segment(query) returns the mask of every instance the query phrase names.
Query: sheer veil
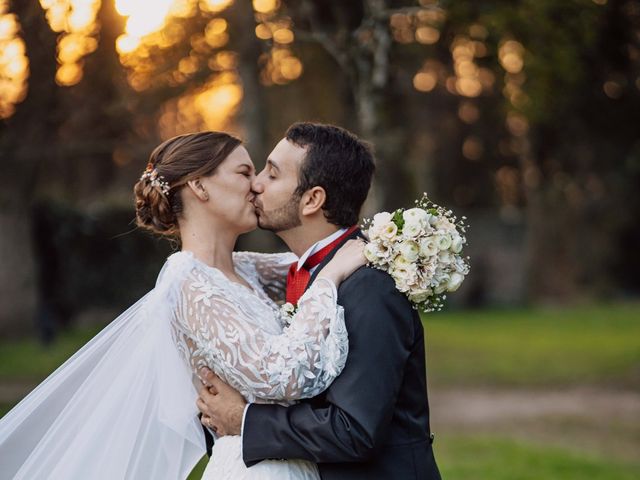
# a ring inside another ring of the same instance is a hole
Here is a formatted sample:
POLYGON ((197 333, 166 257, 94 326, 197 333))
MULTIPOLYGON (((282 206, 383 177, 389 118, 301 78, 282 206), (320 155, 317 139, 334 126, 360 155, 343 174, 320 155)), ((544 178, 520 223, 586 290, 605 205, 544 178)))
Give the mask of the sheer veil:
POLYGON ((147 479, 184 479, 205 452, 205 441, 195 405, 196 393, 191 373, 173 341, 170 319, 174 311, 176 287, 188 267, 173 257, 168 260, 158 278, 155 288, 116 319, 52 374, 4 417, 0 421, 0 479, 147 479))

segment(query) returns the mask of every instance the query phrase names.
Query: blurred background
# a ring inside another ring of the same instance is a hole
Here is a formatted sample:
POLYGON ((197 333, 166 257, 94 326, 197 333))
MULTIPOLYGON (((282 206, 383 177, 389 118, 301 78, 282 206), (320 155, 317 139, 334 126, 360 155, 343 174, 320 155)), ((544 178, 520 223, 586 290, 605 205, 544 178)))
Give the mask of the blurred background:
MULTIPOLYGON (((117 314, 152 287, 163 260, 177 246, 135 230, 132 190, 154 145, 176 134, 206 129, 230 131, 242 137, 258 169, 291 122, 305 120, 336 123, 374 143, 378 160, 377 178, 364 214, 406 206, 426 191, 434 201, 468 217, 472 272, 445 312, 424 316, 436 456, 446 479, 640 479, 640 276, 640 193, 640 0, 419 0, 0 0, 0 415, 6 411, 117 314)), ((285 248, 271 235, 256 231, 242 239, 238 248, 272 252, 285 248)))

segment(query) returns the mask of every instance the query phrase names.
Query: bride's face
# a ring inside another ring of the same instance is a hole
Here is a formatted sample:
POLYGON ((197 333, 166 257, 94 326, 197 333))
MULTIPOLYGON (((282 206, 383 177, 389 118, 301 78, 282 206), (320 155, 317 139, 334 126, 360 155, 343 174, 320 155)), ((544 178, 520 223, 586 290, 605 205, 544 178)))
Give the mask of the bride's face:
POLYGON ((205 207, 221 226, 232 229, 239 233, 245 233, 257 228, 257 219, 253 202, 254 194, 251 189, 251 184, 255 174, 255 168, 247 151, 243 146, 239 146, 220 164, 213 175, 201 178, 201 183, 209 196, 209 200, 205 203, 205 207))

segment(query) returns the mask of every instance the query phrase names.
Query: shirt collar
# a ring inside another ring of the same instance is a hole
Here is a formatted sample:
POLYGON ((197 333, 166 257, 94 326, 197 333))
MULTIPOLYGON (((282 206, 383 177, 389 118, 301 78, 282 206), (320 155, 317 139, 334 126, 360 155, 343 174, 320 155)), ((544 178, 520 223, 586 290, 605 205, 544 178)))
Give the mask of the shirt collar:
POLYGON ((299 259, 297 265, 297 271, 303 266, 306 261, 312 254, 328 245, 346 232, 349 228, 343 228, 317 242, 304 252, 304 253, 299 259))

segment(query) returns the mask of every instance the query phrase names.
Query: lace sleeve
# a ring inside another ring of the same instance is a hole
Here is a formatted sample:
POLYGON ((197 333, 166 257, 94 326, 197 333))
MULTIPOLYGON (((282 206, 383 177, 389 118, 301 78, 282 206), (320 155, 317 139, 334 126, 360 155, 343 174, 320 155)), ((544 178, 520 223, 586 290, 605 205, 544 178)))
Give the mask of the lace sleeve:
POLYGON ((328 280, 318 279, 308 290, 299 302, 299 308, 290 325, 279 335, 271 334, 255 326, 243 311, 242 304, 230 297, 228 292, 213 284, 212 280, 202 273, 195 273, 183 287, 177 318, 179 339, 194 371, 203 366, 207 366, 251 401, 256 397, 273 400, 289 400, 312 397, 326 389, 342 370, 347 357, 348 343, 343 310, 336 302, 337 296, 335 285, 328 280))
POLYGON ((290 252, 286 253, 260 253, 243 251, 243 252, 233 252, 233 260, 236 267, 244 271, 251 270, 246 267, 254 267, 258 280, 269 297, 276 302, 283 302, 285 297, 286 284, 286 280, 289 267, 293 262, 297 261, 296 255, 290 252))

